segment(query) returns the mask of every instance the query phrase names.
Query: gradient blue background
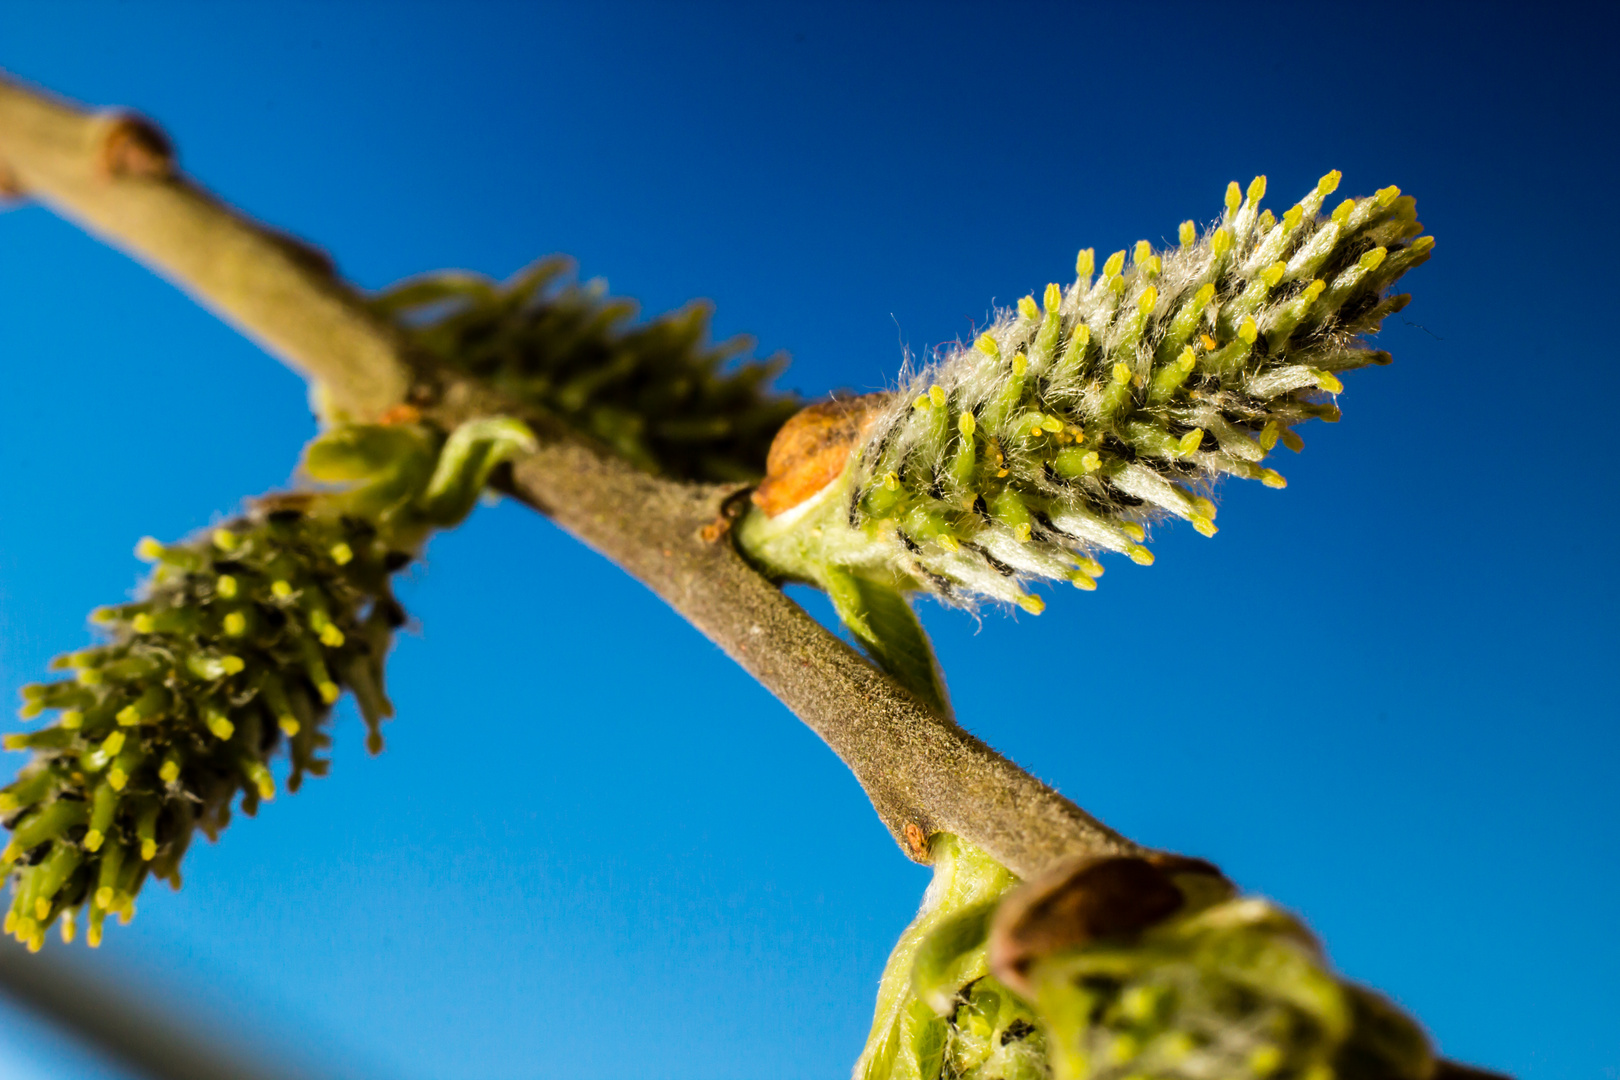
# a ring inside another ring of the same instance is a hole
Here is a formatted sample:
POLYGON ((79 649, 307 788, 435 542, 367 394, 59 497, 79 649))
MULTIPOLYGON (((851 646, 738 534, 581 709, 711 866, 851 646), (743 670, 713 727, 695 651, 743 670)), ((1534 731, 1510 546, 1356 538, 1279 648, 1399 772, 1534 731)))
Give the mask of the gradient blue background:
MULTIPOLYGON (((783 383, 808 393, 884 387, 910 349, 966 336, 990 309, 1070 274, 1077 247, 1107 252, 1217 214, 1226 181, 1266 173, 1279 211, 1335 166, 1349 195, 1400 183, 1439 245, 1407 283, 1417 300, 1382 335, 1397 363, 1348 377, 1342 425, 1308 427, 1286 491, 1228 484, 1217 539, 1163 528, 1151 571, 1115 559, 1098 594, 1057 593, 1041 619, 926 610, 965 723, 1118 828, 1148 843, 1215 858, 1241 883, 1306 913, 1345 973, 1383 989, 1423 1019, 1446 1054, 1530 1077, 1620 1077, 1614 471, 1616 76, 1613 17, 1481 6, 870 6, 101 4, 0 2, 0 66, 80 100, 135 107, 163 121, 195 176, 253 214, 315 240, 368 288, 446 265, 503 275, 558 250, 654 312, 711 297, 721 335, 746 332, 795 359, 783 383)), ((401 640, 389 672, 400 715, 376 760, 347 708, 338 722, 334 772, 188 855, 184 891, 149 890, 136 921, 82 961, 294 1071, 387 1079, 844 1076, 865 1035, 877 973, 927 879, 895 850, 845 769, 790 714, 648 593, 535 515, 503 504, 438 540, 403 592, 421 628, 401 640)), ((7 695, 87 637, 85 613, 133 588, 137 537, 180 537, 286 479, 311 425, 301 382, 160 280, 36 207, 0 216, 0 686, 7 695)), ((67 1078, 95 1072, 18 1013, 0 1011, 0 1075, 67 1078)))

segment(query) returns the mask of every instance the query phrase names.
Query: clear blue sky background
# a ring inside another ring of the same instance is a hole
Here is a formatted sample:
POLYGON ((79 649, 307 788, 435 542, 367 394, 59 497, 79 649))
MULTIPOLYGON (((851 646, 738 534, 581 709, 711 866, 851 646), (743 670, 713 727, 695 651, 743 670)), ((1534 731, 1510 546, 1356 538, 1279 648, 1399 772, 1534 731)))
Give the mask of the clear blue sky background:
MULTIPOLYGON (((1616 1077, 1620 1062, 1616 497, 1613 421, 1617 68, 1613 17, 1471 6, 898 6, 49 4, 0 1, 0 66, 79 100, 133 106, 163 121, 195 176, 253 214, 322 244, 365 287, 442 266, 504 274, 559 250, 653 312, 711 297, 721 334, 746 332, 795 359, 784 383, 808 393, 884 387, 910 349, 965 336, 991 309, 1070 274, 1077 247, 1110 251, 1216 215, 1226 181, 1266 173, 1279 210, 1336 167, 1350 195, 1395 182, 1416 196, 1437 256, 1406 281, 1417 300, 1382 336, 1397 363, 1349 375, 1342 424, 1308 429, 1286 491, 1229 484, 1217 539, 1162 529, 1152 570, 1115 561, 1098 594, 1058 593, 1042 618, 927 611, 965 723, 1114 825, 1144 842, 1214 858, 1244 885, 1306 913, 1341 968, 1422 1016, 1446 1054, 1531 1077, 1616 1077)), ((314 1074, 395 1079, 841 1077, 859 1049, 885 952, 914 909, 927 874, 900 857, 844 768, 791 715, 649 594, 532 513, 500 505, 439 540, 403 591, 421 630, 402 639, 389 670, 398 712, 384 756, 368 758, 357 718, 341 714, 333 773, 192 852, 180 894, 154 887, 98 954, 60 949, 207 1026, 314 1074)), ((301 382, 160 280, 38 208, 0 215, 0 685, 8 695, 89 636, 84 615, 135 586, 137 537, 180 537, 286 479, 311 425, 301 382)), ((0 1075, 67 1078, 92 1072, 14 1012, 0 1012, 0 1075)))

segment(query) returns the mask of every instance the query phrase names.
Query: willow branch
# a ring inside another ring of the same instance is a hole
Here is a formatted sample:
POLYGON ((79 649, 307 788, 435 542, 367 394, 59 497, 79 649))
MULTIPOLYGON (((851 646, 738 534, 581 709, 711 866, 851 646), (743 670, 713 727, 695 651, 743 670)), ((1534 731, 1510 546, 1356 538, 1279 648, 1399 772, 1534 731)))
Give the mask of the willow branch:
MULTIPOLYGON (((937 831, 961 835, 1025 878, 1069 856, 1141 850, 949 720, 936 715, 821 626, 746 563, 715 528, 734 489, 680 483, 648 474, 563 431, 548 431, 539 451, 514 464, 510 491, 644 583, 737 661, 826 741, 855 774, 884 822, 910 857, 927 862, 928 837, 937 831)), ((523 409, 485 388, 443 371, 420 371, 392 328, 367 312, 358 295, 305 247, 242 216, 178 174, 164 138, 151 124, 122 114, 90 114, 0 78, 0 172, 19 195, 36 198, 169 278, 324 389, 335 406, 358 418, 376 417, 409 398, 442 424, 523 409)))

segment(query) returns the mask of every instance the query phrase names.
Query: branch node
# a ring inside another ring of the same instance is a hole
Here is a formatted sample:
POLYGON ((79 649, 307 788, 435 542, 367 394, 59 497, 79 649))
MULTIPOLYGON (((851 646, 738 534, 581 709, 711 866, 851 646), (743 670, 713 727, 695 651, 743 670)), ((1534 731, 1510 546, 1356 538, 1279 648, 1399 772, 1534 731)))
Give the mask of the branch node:
POLYGON ((97 173, 105 178, 139 178, 165 181, 174 175, 176 168, 173 146, 165 133, 150 121, 136 114, 125 112, 113 112, 98 117, 98 132, 99 146, 96 155, 97 173))

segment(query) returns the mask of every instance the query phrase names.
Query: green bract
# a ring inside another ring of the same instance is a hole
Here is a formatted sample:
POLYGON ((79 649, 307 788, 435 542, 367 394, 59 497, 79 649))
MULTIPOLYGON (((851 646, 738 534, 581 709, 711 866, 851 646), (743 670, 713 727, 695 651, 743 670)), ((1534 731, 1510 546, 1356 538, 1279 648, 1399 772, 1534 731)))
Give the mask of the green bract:
POLYGON ((11 837, 2 855, 13 881, 13 900, 4 929, 37 949, 50 923, 61 920, 64 939, 72 940, 75 912, 89 907, 88 941, 97 945, 108 912, 132 916, 134 898, 149 875, 180 885, 179 864, 196 828, 214 839, 229 821, 235 797, 248 815, 276 792, 268 761, 285 744, 292 764, 287 786, 295 791, 305 773, 325 774, 326 721, 344 690, 353 692, 375 752, 381 748, 380 723, 394 712, 383 691, 383 664, 393 632, 406 618, 390 589, 390 575, 411 562, 431 529, 454 524, 469 511, 495 465, 533 440, 526 428, 512 420, 472 421, 446 437, 416 425, 339 427, 310 444, 304 468, 314 479, 351 485, 341 490, 272 496, 254 503, 246 515, 177 545, 141 540, 136 552, 156 565, 139 601, 96 612, 106 643, 57 659, 72 678, 25 687, 24 717, 55 709, 56 722, 34 733, 6 737, 7 749, 32 749, 35 758, 0 795, 11 837))
POLYGON ((642 468, 685 479, 723 481, 758 479, 771 437, 798 405, 791 397, 770 393, 768 383, 786 365, 783 359, 727 365, 749 348, 746 339, 708 345, 708 308, 700 303, 640 325, 625 325, 636 309, 630 301, 605 299, 600 288, 565 281, 567 259, 544 259, 503 285, 475 273, 445 272, 409 280, 375 297, 373 307, 401 324, 413 345, 448 367, 482 378, 505 395, 598 440, 642 468))
POLYGON ((1103 569, 1095 555, 1114 550, 1146 565, 1145 524, 1166 514, 1186 518, 1205 536, 1215 533, 1212 485, 1225 474, 1283 487, 1282 475, 1262 464, 1277 443, 1302 448, 1293 427, 1312 418, 1338 420, 1339 372, 1390 359, 1359 342, 1408 299, 1385 294, 1403 272, 1427 259, 1433 238, 1421 237, 1413 200, 1391 187, 1320 213, 1340 178, 1335 171, 1280 218, 1259 210, 1264 177, 1243 192, 1233 183, 1219 224, 1202 235, 1187 221, 1177 248, 1157 252, 1146 240, 1106 258, 1097 276, 1091 250, 1080 252, 1076 281, 1020 300, 970 346, 953 348, 911 379, 872 423, 843 475, 802 504, 773 518, 754 510, 738 533, 746 549, 771 570, 830 588, 849 575, 964 602, 983 596, 1040 612, 1044 602, 1024 589, 1030 579, 1064 580, 1090 590, 1103 569))

